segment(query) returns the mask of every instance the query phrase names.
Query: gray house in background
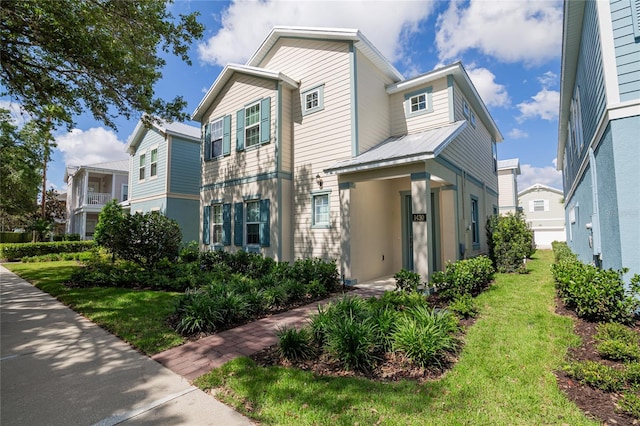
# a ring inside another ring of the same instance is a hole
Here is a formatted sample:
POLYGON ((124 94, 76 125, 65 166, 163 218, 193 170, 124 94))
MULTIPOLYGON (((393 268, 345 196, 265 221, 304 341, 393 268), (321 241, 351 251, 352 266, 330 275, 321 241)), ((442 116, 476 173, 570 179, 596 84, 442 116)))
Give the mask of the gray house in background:
POLYGON ((534 232, 534 240, 538 248, 549 249, 553 241, 566 241, 563 196, 563 191, 541 184, 535 184, 518 193, 518 198, 519 206, 525 217, 528 224, 534 232))

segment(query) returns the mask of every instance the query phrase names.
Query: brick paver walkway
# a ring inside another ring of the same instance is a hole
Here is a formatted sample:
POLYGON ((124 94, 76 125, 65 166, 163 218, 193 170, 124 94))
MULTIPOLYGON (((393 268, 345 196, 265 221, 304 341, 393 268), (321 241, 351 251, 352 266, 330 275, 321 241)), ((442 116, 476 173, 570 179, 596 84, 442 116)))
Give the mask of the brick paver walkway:
MULTIPOLYGON (((328 303, 331 299, 320 301, 285 312, 271 316, 182 345, 157 354, 151 358, 187 379, 192 380, 212 370, 237 357, 250 355, 276 343, 277 339, 275 332, 278 327, 285 325, 299 327, 304 325, 309 315, 316 312, 318 304, 328 303)), ((364 288, 357 288, 348 294, 359 295, 365 297, 377 296, 383 293, 384 288, 368 287, 364 288)))

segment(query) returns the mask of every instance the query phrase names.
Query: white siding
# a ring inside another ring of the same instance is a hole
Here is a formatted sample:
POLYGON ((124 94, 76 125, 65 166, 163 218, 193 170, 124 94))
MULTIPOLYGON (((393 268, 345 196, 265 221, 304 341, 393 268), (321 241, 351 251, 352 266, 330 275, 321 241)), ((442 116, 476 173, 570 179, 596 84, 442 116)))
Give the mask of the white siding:
POLYGON ((391 113, 391 135, 400 135, 417 133, 431 128, 449 124, 449 100, 447 81, 446 77, 418 88, 413 88, 407 91, 394 94, 389 97, 391 113), (409 117, 406 116, 405 93, 413 93, 431 87, 431 94, 433 111, 428 113, 421 114, 409 117))
MULTIPOLYGON (((463 132, 450 144, 446 148, 441 155, 474 177, 487 185, 493 191, 498 192, 498 183, 496 174, 493 167, 492 139, 490 134, 478 117, 476 112, 476 128, 469 123, 463 132)), ((455 121, 465 119, 462 110, 463 96, 457 84, 454 89, 454 95, 455 121)))
POLYGON ((383 141, 390 136, 390 114, 388 98, 385 88, 386 85, 393 82, 386 77, 362 54, 356 54, 357 66, 358 123, 358 147, 359 153, 364 152, 383 141))
POLYGON ((509 211, 515 212, 518 203, 517 196, 517 187, 516 176, 513 169, 498 171, 499 198, 498 203, 501 213, 505 213, 509 211))

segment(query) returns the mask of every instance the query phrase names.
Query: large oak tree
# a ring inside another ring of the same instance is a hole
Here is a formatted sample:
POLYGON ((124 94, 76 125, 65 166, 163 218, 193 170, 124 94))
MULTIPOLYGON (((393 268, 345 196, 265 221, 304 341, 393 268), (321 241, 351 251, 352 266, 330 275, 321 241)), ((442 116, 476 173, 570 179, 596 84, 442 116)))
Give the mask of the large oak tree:
POLYGON ((75 115, 88 111, 99 121, 115 129, 114 119, 120 115, 129 119, 145 113, 168 120, 181 120, 188 117, 183 110, 187 104, 180 95, 169 101, 155 97, 153 86, 161 77, 161 70, 166 63, 161 56, 165 53, 177 55, 189 64, 188 49, 193 41, 202 37, 203 27, 196 19, 197 13, 175 17, 169 11, 169 2, 161 0, 1 0, 0 5, 0 82, 7 94, 17 101, 37 120, 43 122, 49 119, 55 125, 64 124, 70 128, 75 115))

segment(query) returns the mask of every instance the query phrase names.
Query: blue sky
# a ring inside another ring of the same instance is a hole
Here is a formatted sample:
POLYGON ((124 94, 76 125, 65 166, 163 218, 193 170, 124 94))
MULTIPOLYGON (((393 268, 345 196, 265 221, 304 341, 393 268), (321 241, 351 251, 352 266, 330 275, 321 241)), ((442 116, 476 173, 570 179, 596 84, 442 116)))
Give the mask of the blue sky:
MULTIPOLYGON (((188 102, 187 111, 191 114, 226 63, 245 63, 275 25, 358 28, 405 77, 412 77, 458 60, 462 62, 505 138, 498 148, 499 159, 519 158, 522 171, 519 181, 520 191, 537 182, 562 189, 561 176, 555 169, 562 27, 562 2, 557 0, 514 0, 428 1, 273 1, 177 1, 169 6, 174 15, 200 11, 199 21, 205 25, 205 37, 191 47, 192 66, 188 66, 175 57, 168 56, 162 79, 155 87, 157 96, 170 100, 181 94, 188 102)), ((128 158, 123 148, 137 124, 136 120, 117 120, 117 131, 105 127, 87 115, 76 117, 76 127, 70 132, 63 128, 54 134, 58 145, 48 171, 48 185, 62 191, 67 190, 63 178, 65 165, 81 165, 128 158)), ((0 99, 0 106, 17 109, 18 105, 10 99, 0 99)))

